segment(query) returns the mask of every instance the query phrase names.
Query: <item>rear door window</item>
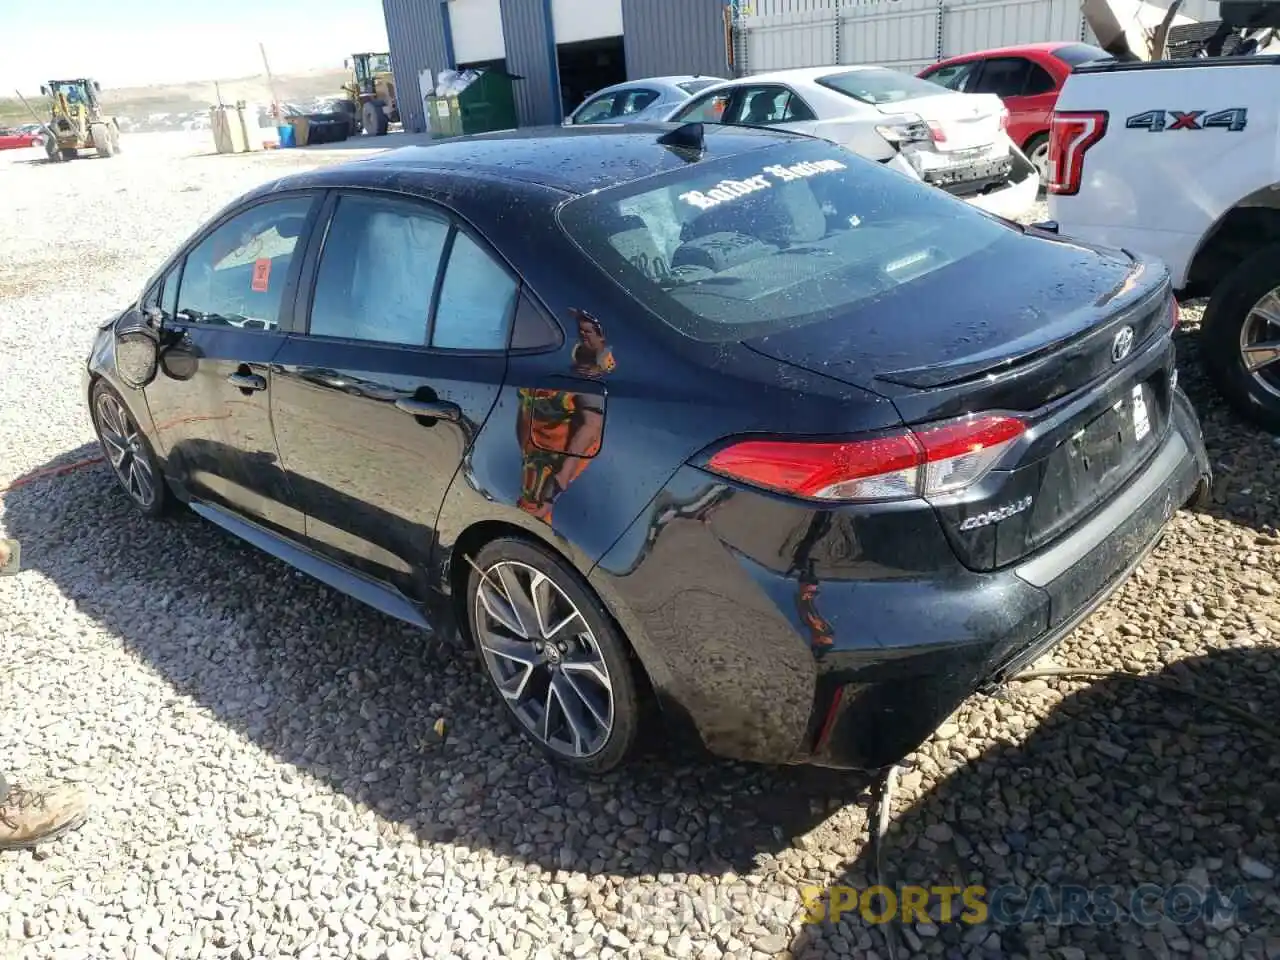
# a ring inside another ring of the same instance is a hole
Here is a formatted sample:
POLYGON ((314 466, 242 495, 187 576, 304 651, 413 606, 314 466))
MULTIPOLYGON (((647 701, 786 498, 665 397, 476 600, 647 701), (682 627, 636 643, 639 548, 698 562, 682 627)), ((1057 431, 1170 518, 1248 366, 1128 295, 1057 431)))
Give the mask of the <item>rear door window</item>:
POLYGON ((791 89, 778 85, 762 85, 758 86, 746 86, 739 88, 733 104, 726 113, 724 122, 754 125, 772 125, 791 122, 807 121, 815 119, 814 113, 802 99, 791 89))
POLYGON ((994 58, 985 61, 981 72, 975 80, 968 85, 966 92, 975 93, 992 93, 1002 98, 1015 97, 1023 95, 1026 87, 1032 65, 1028 60, 1016 57, 994 58))
POLYGON ((432 297, 451 226, 448 218, 420 205, 377 197, 344 196, 340 198, 329 225, 319 265, 312 302, 309 331, 313 335, 426 347, 432 297))
POLYGON ((659 99, 660 94, 656 91, 648 89, 640 89, 627 92, 619 96, 614 114, 616 116, 627 116, 640 113, 659 99))
POLYGON ((586 255, 643 305, 688 336, 707 341, 738 340, 817 321, 979 255, 1003 238, 1014 236, 1013 230, 963 202, 827 143, 783 144, 697 165, 576 199, 561 209, 560 224, 586 255))

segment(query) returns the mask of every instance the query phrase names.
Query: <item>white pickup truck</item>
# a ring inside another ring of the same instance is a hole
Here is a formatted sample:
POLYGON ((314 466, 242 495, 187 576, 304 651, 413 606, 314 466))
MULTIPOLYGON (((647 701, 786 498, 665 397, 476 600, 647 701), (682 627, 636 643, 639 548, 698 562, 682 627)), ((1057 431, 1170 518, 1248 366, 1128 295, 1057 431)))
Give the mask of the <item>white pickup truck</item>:
MULTIPOLYGON (((1200 43, 1188 57, 1149 61, 1104 60, 1077 66, 1063 86, 1052 120, 1048 188, 1049 229, 1087 242, 1125 248, 1164 260, 1181 299, 1209 297, 1202 330, 1202 354, 1214 384, 1238 412, 1259 425, 1280 433, 1280 54, 1275 28, 1280 26, 1280 0, 1222 1, 1217 34, 1211 24, 1197 24, 1200 43)), ((1166 49, 1173 50, 1177 32, 1193 28, 1174 27, 1166 49)))

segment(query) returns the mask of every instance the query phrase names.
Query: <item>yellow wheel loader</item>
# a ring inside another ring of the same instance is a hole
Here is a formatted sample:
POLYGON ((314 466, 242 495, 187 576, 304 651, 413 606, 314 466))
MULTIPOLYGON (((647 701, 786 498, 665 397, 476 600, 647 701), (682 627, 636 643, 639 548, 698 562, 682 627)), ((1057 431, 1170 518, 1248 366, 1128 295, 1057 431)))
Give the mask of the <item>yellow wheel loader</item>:
POLYGON ((351 56, 344 64, 352 73, 352 79, 343 86, 346 98, 341 104, 351 117, 351 134, 386 135, 390 124, 400 122, 396 96, 395 80, 392 71, 389 53, 358 53, 351 56))
POLYGON ((50 161, 63 161, 75 159, 81 151, 94 150, 99 157, 112 157, 120 152, 120 132, 116 118, 104 115, 98 96, 101 91, 100 83, 90 79, 81 78, 72 80, 55 80, 42 87, 41 91, 50 100, 50 118, 46 126, 53 136, 46 136, 45 149, 50 161))

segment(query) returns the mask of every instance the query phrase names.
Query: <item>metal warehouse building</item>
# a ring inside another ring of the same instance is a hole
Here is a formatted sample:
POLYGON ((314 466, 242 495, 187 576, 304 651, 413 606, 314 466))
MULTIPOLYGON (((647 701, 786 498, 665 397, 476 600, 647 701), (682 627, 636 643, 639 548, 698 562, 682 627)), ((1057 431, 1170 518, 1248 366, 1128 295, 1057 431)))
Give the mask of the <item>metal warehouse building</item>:
POLYGON ((405 130, 419 132, 426 128, 423 100, 425 71, 434 78, 441 70, 494 65, 523 78, 515 84, 518 114, 522 125, 557 123, 589 93, 625 79, 674 74, 696 74, 730 77, 730 23, 725 0, 382 0, 405 130))

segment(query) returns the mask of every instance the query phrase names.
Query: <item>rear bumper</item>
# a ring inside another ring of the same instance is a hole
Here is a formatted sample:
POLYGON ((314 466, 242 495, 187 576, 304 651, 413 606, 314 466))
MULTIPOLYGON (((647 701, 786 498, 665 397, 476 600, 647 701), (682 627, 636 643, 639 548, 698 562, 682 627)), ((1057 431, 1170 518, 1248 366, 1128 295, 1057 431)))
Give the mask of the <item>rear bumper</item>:
POLYGON ((896 762, 920 744, 973 691, 995 687, 1059 643, 1118 589, 1157 543, 1174 511, 1205 491, 1213 479, 1198 420, 1183 392, 1175 389, 1172 422, 1164 442, 1143 471, 1123 491, 1067 537, 1016 566, 990 575, 995 581, 1012 578, 1042 594, 1047 602, 1045 626, 1032 635, 1013 632, 974 644, 961 644, 946 650, 926 651, 894 661, 891 675, 875 675, 869 670, 853 670, 846 676, 828 678, 826 713, 810 761, 826 765, 874 768, 896 762))
MULTIPOLYGON (((1019 219, 1028 213, 1037 201, 1040 188, 1039 176, 1035 168, 1020 150, 1011 143, 1012 172, 1003 185, 984 186, 983 191, 960 196, 968 202, 990 213, 1009 219, 1019 219)), ((965 185, 957 185, 957 190, 963 190, 965 185)))
POLYGON ((688 724, 708 749, 722 756, 768 763, 808 762, 835 767, 876 768, 899 760, 914 749, 971 693, 1002 678, 1053 645, 1118 587, 1159 537, 1173 510, 1187 502, 1211 475, 1196 415, 1180 391, 1175 391, 1174 412, 1162 445, 1122 492, 1064 538, 1015 566, 984 574, 960 566, 936 519, 929 511, 814 510, 806 505, 735 487, 691 467, 683 467, 589 575, 635 648, 665 709, 688 724))

